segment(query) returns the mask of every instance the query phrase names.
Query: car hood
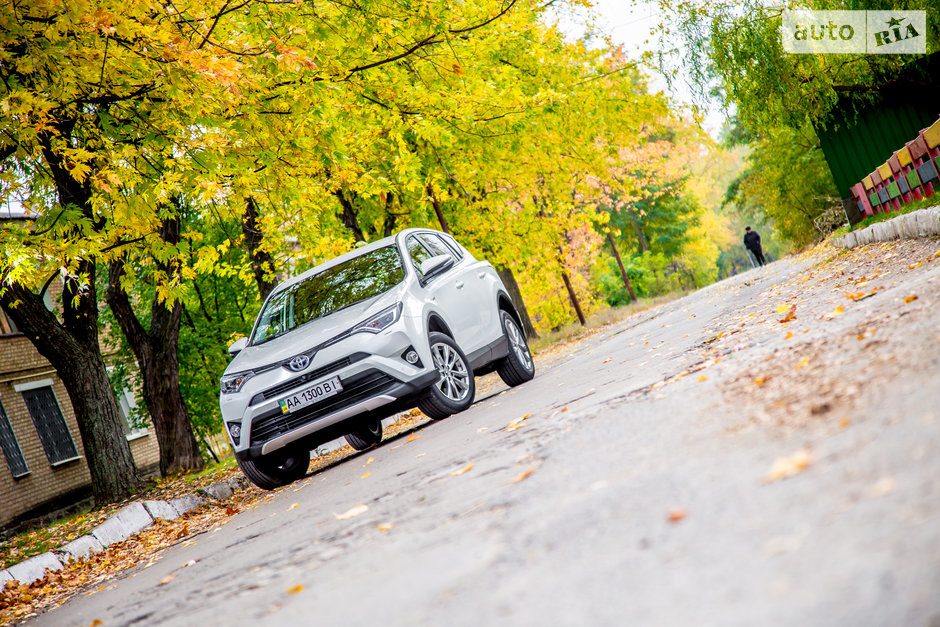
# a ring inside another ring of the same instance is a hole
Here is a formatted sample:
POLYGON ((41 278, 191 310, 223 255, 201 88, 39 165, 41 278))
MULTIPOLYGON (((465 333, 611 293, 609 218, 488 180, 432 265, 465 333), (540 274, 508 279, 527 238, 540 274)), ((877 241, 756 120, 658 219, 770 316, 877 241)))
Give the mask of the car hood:
POLYGON ((225 370, 225 374, 255 369, 274 364, 297 355, 317 346, 346 331, 355 325, 366 320, 371 316, 399 301, 404 287, 399 285, 386 292, 309 322, 275 338, 257 345, 247 347, 237 354, 225 370))

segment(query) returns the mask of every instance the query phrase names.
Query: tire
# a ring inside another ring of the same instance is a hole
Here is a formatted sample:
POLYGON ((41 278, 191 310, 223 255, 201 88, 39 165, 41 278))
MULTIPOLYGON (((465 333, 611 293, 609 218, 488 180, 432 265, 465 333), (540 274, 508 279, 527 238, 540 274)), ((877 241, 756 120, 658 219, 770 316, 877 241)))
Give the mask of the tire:
POLYGON ((237 460, 238 465, 247 478, 258 487, 267 490, 272 490, 289 484, 303 477, 309 467, 310 451, 293 450, 285 452, 278 452, 253 460, 237 460))
POLYGON ((524 334, 512 316, 504 310, 500 310, 500 317, 504 334, 509 344, 509 354, 498 363, 496 370, 502 380, 511 387, 517 386, 532 379, 535 374, 535 365, 524 334))
POLYGON ((431 419, 439 420, 469 408, 473 401, 475 393, 475 384, 473 371, 466 356, 453 339, 443 333, 433 332, 429 334, 429 343, 434 364, 439 373, 439 378, 428 390, 426 394, 418 403, 418 408, 431 419))
POLYGON ((345 435, 345 439, 352 448, 358 451, 366 450, 372 446, 377 444, 381 441, 383 434, 383 430, 381 420, 374 420, 376 421, 364 424, 354 431, 345 435))

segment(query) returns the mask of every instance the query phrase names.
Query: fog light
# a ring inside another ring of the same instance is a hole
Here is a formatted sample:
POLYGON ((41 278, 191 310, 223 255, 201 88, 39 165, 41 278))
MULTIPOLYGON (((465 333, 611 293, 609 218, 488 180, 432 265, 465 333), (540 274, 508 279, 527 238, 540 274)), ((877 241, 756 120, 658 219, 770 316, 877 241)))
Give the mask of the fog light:
POLYGON ((237 445, 240 443, 240 437, 241 429, 240 424, 236 423, 230 423, 228 426, 230 435, 232 439, 234 444, 237 445))
POLYGON ((419 360, 418 355, 415 350, 409 350, 405 355, 405 359, 408 363, 412 364, 416 364, 419 360))

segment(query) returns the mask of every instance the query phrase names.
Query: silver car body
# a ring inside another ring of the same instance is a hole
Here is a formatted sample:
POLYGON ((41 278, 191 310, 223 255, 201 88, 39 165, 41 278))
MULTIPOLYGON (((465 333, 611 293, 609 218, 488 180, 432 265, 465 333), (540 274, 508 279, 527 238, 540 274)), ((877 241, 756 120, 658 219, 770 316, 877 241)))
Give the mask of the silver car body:
POLYGON ((519 320, 503 285, 491 263, 478 260, 449 235, 425 229, 408 229, 394 236, 358 248, 278 285, 266 302, 308 278, 354 258, 387 246, 396 246, 404 267, 404 279, 388 291, 311 321, 264 342, 252 339, 237 353, 223 374, 223 390, 228 382, 230 392, 220 394, 221 413, 238 459, 255 459, 288 446, 311 448, 340 436, 366 420, 382 418, 415 405, 415 400, 438 380, 427 340, 431 331, 441 331, 451 336, 466 354, 476 374, 493 370, 495 363, 508 354, 509 347, 500 322, 500 308, 519 320), (423 283, 419 267, 408 252, 418 240, 426 251, 439 252, 442 241, 454 261, 451 268, 423 283), (343 390, 290 414, 281 408, 282 402, 301 391, 338 378, 343 390), (381 312, 399 306, 399 319, 377 333, 353 329, 381 312), (411 349, 418 354, 417 364, 409 363, 404 356, 411 349), (239 389, 231 391, 240 376, 248 376, 239 389), (439 250, 430 250, 432 241, 439 250))

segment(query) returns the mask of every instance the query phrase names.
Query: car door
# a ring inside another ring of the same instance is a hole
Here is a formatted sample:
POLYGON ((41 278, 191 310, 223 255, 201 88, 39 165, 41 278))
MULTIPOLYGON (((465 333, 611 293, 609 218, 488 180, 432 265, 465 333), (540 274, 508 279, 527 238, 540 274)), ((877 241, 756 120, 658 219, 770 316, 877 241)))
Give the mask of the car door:
POLYGON ((442 274, 431 279, 424 287, 427 298, 438 308, 454 335, 454 339, 467 355, 480 347, 479 317, 470 290, 466 289, 468 281, 466 264, 461 264, 450 249, 444 246, 438 239, 436 246, 434 240, 413 233, 406 240, 406 247, 418 277, 423 279, 420 269, 421 263, 429 258, 445 254, 455 259, 455 266, 442 274))

